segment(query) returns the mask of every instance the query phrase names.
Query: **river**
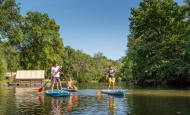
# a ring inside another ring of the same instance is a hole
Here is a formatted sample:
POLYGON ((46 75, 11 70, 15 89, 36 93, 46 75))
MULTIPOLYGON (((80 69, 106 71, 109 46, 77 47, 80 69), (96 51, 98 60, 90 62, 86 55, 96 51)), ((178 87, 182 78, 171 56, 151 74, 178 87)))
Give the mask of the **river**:
MULTIPOLYGON (((190 115, 190 87, 175 86, 157 85, 145 85, 132 83, 128 83, 124 82, 116 83, 115 89, 124 91, 125 95, 121 97, 108 95, 105 94, 99 95, 96 94, 100 89, 103 83, 96 82, 98 83, 78 83, 75 85, 79 88, 78 92, 71 92, 71 96, 67 97, 50 97, 45 95, 44 91, 49 89, 50 85, 46 86, 43 92, 39 93, 37 91, 41 86, 0 86, 0 114, 6 115, 19 114, 48 114, 46 115, 53 114, 102 114, 130 115, 176 115, 180 114, 185 115, 190 115)), ((107 82, 106 84, 103 89, 107 89, 107 82)), ((63 86, 67 86, 64 83, 63 86)))

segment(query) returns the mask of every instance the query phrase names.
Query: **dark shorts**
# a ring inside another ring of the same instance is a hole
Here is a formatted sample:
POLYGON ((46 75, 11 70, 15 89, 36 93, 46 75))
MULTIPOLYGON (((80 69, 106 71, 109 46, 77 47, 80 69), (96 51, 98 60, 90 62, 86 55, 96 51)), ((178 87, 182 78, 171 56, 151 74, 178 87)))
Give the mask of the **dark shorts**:
POLYGON ((51 81, 53 82, 58 81, 56 82, 60 82, 60 77, 52 77, 51 81))

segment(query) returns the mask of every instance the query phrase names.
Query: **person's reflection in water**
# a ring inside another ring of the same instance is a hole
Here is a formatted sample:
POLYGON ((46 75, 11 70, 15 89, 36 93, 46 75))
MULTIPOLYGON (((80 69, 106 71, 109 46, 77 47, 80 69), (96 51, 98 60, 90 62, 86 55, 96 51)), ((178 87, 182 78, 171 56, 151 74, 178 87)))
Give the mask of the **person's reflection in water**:
POLYGON ((70 97, 61 97, 53 98, 52 96, 51 101, 51 110, 50 114, 56 115, 65 114, 70 114, 70 113, 72 110, 73 106, 77 106, 78 104, 78 96, 76 95, 72 95, 71 93, 70 97), (65 103, 63 103, 64 101, 65 99, 65 103))
POLYGON ((71 94, 69 100, 67 101, 68 105, 66 105, 63 109, 65 114, 66 112, 67 114, 71 112, 69 111, 72 111, 73 106, 77 106, 78 104, 78 95, 75 95, 71 94))
POLYGON ((41 104, 42 105, 44 106, 43 102, 42 97, 40 94, 38 97, 39 101, 41 104))
POLYGON ((52 96, 51 101, 51 110, 50 114, 56 115, 60 115, 61 113, 61 108, 62 100, 54 99, 52 96))
POLYGON ((109 95, 108 96, 109 104, 108 108, 111 113, 111 114, 115 114, 115 97, 113 95, 111 99, 109 95))
POLYGON ((78 104, 78 96, 76 94, 72 99, 72 104, 73 106, 77 106, 78 104))

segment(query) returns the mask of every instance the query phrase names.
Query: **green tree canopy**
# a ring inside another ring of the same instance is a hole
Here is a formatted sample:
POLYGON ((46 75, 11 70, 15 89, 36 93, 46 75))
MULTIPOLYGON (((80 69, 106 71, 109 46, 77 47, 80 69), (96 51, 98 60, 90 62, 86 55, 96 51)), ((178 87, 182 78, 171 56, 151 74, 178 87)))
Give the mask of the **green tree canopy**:
POLYGON ((60 36, 59 32, 60 26, 56 24, 55 20, 49 18, 48 14, 44 14, 37 12, 28 12, 26 17, 23 17, 22 20, 22 24, 20 27, 23 33, 24 38, 21 43, 21 54, 22 62, 23 66, 27 69, 35 69, 44 68, 50 66, 54 61, 58 61, 62 58, 60 56, 61 50, 64 50, 62 37, 61 39, 60 36))
POLYGON ((187 33, 189 28, 188 21, 185 20, 185 16, 187 13, 187 6, 179 6, 172 0, 144 0, 139 4, 139 8, 135 9, 136 8, 131 8, 131 12, 132 16, 128 19, 131 21, 130 26, 130 34, 128 37, 128 43, 127 48, 128 46, 127 54, 128 60, 125 61, 125 63, 129 64, 129 60, 132 60, 133 64, 132 68, 131 66, 133 77, 137 80, 146 80, 150 79, 159 80, 179 80, 185 77, 187 78, 188 74, 189 62, 184 58, 186 49, 185 45, 188 40, 187 33))

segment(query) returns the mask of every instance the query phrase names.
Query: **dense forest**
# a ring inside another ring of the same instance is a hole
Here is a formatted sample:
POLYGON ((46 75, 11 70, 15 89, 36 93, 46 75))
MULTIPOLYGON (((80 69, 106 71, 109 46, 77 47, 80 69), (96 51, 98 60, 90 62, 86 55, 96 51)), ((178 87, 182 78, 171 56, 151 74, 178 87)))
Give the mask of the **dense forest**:
MULTIPOLYGON (((110 65, 113 65, 118 71, 116 75, 117 80, 122 80, 123 76, 120 70, 122 66, 121 62, 118 60, 116 61, 108 59, 101 52, 95 53, 93 57, 85 53, 81 50, 76 50, 68 46, 64 46, 63 40, 60 36, 59 30, 60 26, 56 24, 56 20, 52 19, 45 12, 44 14, 36 11, 34 12, 29 11, 24 18, 20 13, 20 4, 16 3, 15 0, 0 0, 0 64, 0 80, 5 79, 5 74, 8 70, 8 72, 15 72, 18 70, 45 70, 46 78, 50 77, 50 72, 54 62, 58 62, 58 64, 63 66, 63 71, 68 77, 72 77, 74 80, 83 81, 93 81, 91 80, 100 81, 105 80, 105 77, 110 65)), ((62 79, 61 80, 65 78, 61 75, 62 79)))
POLYGON ((172 0, 144 0, 139 4, 139 8, 131 8, 131 17, 129 18, 130 22, 130 33, 128 36, 127 50, 126 53, 127 55, 124 60, 124 66, 122 67, 122 71, 125 76, 131 77, 131 79, 139 81, 143 81, 152 80, 156 82, 159 81, 169 83, 170 81, 179 84, 184 84, 189 83, 190 78, 189 74, 190 74, 190 22, 190 0, 185 0, 184 2, 185 4, 180 6, 172 0))
POLYGON ((55 20, 50 18, 47 13, 33 12, 29 11, 24 18, 20 13, 20 4, 16 3, 15 0, 0 0, 0 75, 0 80, 3 80, 6 72, 9 71, 14 71, 22 69, 25 70, 45 70, 47 79, 50 75, 50 70, 54 62, 58 62, 60 66, 63 65, 63 71, 67 76, 79 81, 104 81, 109 65, 113 65, 118 71, 116 75, 117 80, 126 80, 145 81, 149 80, 157 82, 157 81, 166 82, 174 81, 179 84, 184 84, 190 82, 190 34, 190 0, 184 0, 185 4, 180 6, 172 0, 143 0, 139 4, 139 8, 131 8, 131 16, 129 17, 130 23, 130 33, 127 38, 128 39, 127 46, 126 56, 115 61, 108 59, 100 52, 96 53, 92 56, 86 54, 81 50, 75 50, 69 46, 65 46, 59 32, 60 26, 56 24, 55 20))

